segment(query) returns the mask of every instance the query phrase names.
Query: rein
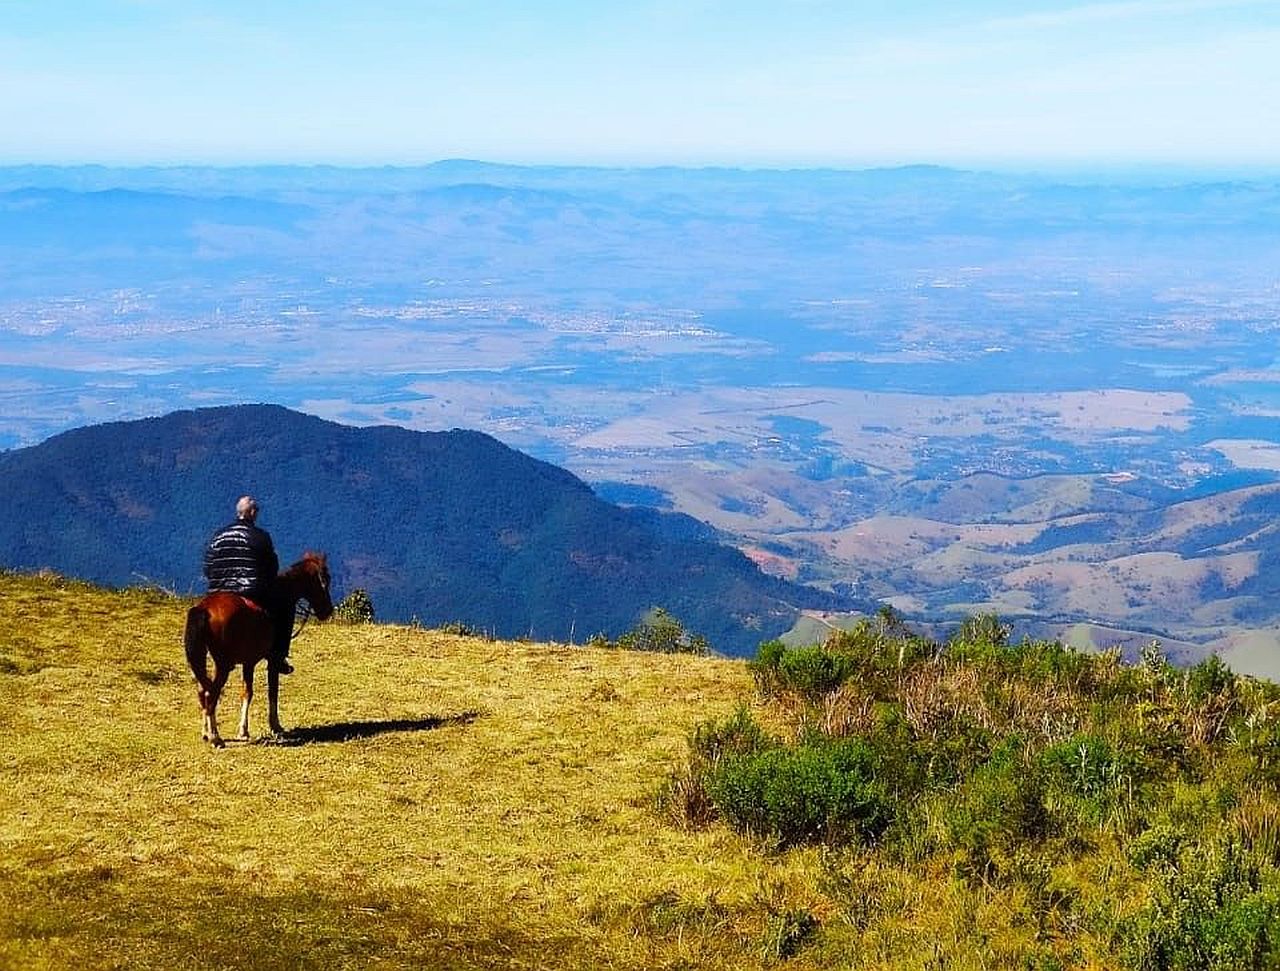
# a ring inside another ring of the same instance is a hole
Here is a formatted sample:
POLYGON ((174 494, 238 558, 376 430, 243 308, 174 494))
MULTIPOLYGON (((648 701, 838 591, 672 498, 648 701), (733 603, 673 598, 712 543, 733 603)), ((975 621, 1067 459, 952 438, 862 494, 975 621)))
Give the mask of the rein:
MULTIPOLYGON (((307 572, 304 566, 308 559, 318 559, 323 570, 323 558, 310 554, 279 577, 280 591, 294 603, 293 628, 290 635, 290 640, 296 639, 303 631, 314 612, 310 598, 306 592, 307 588, 305 578, 307 572)), ((322 586, 327 600, 328 588, 327 578, 317 578, 322 586)))
POLYGON ((314 614, 309 602, 300 599, 295 606, 295 626, 291 634, 291 639, 296 639, 305 627, 308 621, 314 614))

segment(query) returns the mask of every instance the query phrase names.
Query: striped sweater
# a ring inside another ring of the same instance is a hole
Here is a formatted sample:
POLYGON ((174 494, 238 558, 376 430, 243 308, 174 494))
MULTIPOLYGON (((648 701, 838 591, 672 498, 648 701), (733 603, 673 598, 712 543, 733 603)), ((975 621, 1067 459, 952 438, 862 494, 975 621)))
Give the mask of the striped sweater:
POLYGON ((270 534, 245 520, 238 520, 217 532, 209 542, 204 559, 204 572, 211 591, 226 591, 253 596, 266 595, 280 568, 270 534))

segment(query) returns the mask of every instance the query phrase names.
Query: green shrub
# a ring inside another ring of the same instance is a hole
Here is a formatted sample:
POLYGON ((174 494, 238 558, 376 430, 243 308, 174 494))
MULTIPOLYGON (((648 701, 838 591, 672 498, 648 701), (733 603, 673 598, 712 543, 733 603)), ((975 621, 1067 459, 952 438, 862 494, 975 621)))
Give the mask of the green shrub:
POLYGON ((704 637, 687 631, 679 620, 660 607, 654 607, 633 629, 621 635, 617 641, 617 647, 630 650, 664 653, 686 653, 704 655, 710 653, 710 646, 704 637))
POLYGON ((362 588, 355 588, 334 607, 335 618, 342 622, 352 624, 361 624, 372 623, 375 619, 375 612, 373 604, 366 590, 362 588))
POLYGON ((780 846, 820 842, 833 843, 873 841, 891 820, 892 810, 885 788, 876 777, 876 755, 863 739, 853 738, 831 740, 814 736, 793 747, 771 747, 749 754, 723 758, 708 775, 708 791, 714 804, 732 825, 748 834, 770 840, 780 846))
POLYGON ((1077 796, 1093 796, 1111 790, 1122 781, 1122 768, 1119 759, 1108 741, 1093 735, 1080 734, 1047 748, 1040 755, 1040 766, 1050 780, 1060 789, 1077 796))
POLYGON ((766 698, 774 698, 781 694, 784 688, 780 672, 781 662, 788 649, 780 640, 773 640, 759 644, 756 657, 748 662, 748 667, 762 696, 766 698))
POLYGON ((993 613, 983 613, 969 616, 964 619, 952 639, 954 642, 985 645, 991 647, 1002 647, 1008 644, 1011 627, 1000 623, 998 616, 993 613))
POLYGON ((1047 688, 1051 685, 1072 685, 1086 690, 1092 687, 1093 668, 1105 656, 1085 653, 1058 642, 1025 640, 1015 644, 1008 641, 1008 628, 1000 624, 994 614, 967 618, 956 635, 946 644, 946 656, 954 662, 970 663, 993 670, 993 677, 1016 677, 1041 683, 1047 688))
POLYGON ((754 719, 749 709, 744 705, 738 707, 733 714, 722 721, 711 720, 695 727, 689 741, 691 761, 696 767, 707 768, 714 767, 727 757, 751 755, 772 747, 775 743, 754 719))
POLYGON ((1205 852, 1200 846, 1184 849, 1177 865, 1160 872, 1150 901, 1141 912, 1121 926, 1122 945, 1129 965, 1141 971, 1262 971, 1280 966, 1280 882, 1274 869, 1262 867, 1236 843, 1228 843, 1205 852))
POLYGON ((1200 702, 1216 696, 1226 696, 1234 693, 1238 678, 1217 655, 1210 655, 1187 671, 1185 679, 1187 693, 1193 701, 1200 702))
POLYGON ((994 733, 963 713, 958 713, 946 723, 946 729, 928 742, 914 745, 912 753, 921 763, 922 777, 935 784, 950 785, 959 782, 990 758, 995 737, 994 733))
POLYGON ((848 656, 835 653, 820 645, 788 651, 782 656, 779 667, 782 678, 787 685, 807 700, 815 702, 837 689, 854 674, 855 664, 848 656))
POLYGON ((776 640, 761 644, 751 667, 758 686, 766 699, 789 694, 814 701, 834 691, 844 682, 853 678, 873 696, 886 697, 891 695, 898 676, 913 664, 935 658, 938 653, 938 644, 912 632, 892 609, 885 607, 873 618, 861 618, 852 628, 833 631, 824 644, 790 648, 776 640))
POLYGON ((862 619, 851 629, 833 632, 824 645, 826 651, 846 657, 851 668, 851 676, 855 676, 861 684, 881 697, 891 695, 899 673, 914 663, 935 657, 939 648, 934 642, 915 634, 907 628, 893 611, 884 608, 875 619, 862 619))
POLYGON ((657 806, 683 827, 695 829, 709 824, 717 815, 716 807, 708 790, 709 777, 725 758, 750 755, 776 744, 755 721, 746 707, 741 706, 725 720, 704 722, 695 728, 689 739, 689 759, 684 767, 669 774, 657 794, 657 806))
POLYGON ((1247 760, 1253 779, 1272 787, 1280 787, 1280 720, 1249 719, 1240 721, 1235 727, 1232 734, 1233 741, 1247 760))
MULTIPOLYGON (((913 888, 950 868, 963 879, 958 896, 970 904, 999 902, 1010 929, 1028 929, 1033 938, 981 953, 987 967, 1057 968, 1082 966, 1187 969, 1280 968, 1280 686, 1232 673, 1215 658, 1186 671, 1172 667, 1153 645, 1138 665, 1125 664, 1118 651, 1090 654, 1056 643, 1025 640, 1014 645, 994 616, 968 621, 944 649, 907 631, 892 614, 834 635, 820 647, 789 648, 775 640, 762 645, 750 669, 770 709, 770 724, 786 725, 786 741, 768 736, 744 708, 728 721, 705 724, 690 741, 689 778, 699 782, 687 813, 719 817, 739 830, 783 847, 817 843, 846 862, 827 872, 822 889, 856 940, 888 938, 898 912, 922 905, 913 888), (1114 898, 1118 916, 1108 922, 1100 908, 1114 898)), ((787 923, 780 904, 768 932, 782 942, 787 923)), ((966 924, 958 933, 973 943, 986 931, 966 924)), ((823 948, 843 946, 838 925, 823 941, 823 948)))
POLYGON ((1140 870, 1152 870, 1169 868, 1177 864, 1181 851, 1187 840, 1186 834, 1180 830, 1165 824, 1160 824, 1145 831, 1130 841, 1126 850, 1126 855, 1131 865, 1140 870))
POLYGON ((987 881, 998 878, 1018 848, 1026 843, 1042 841, 1051 831, 1051 819, 1046 809, 1040 775, 1017 739, 1011 739, 999 748, 988 762, 976 769, 956 790, 946 806, 943 819, 948 847, 953 851, 954 864, 961 875, 987 881))
POLYGON ((836 690, 856 672, 856 662, 850 656, 832 651, 828 647, 817 645, 787 649, 780 642, 774 641, 762 645, 750 667, 760 690, 767 697, 792 694, 813 705, 836 690))
POLYGON ((1141 759, 1134 753, 1118 749, 1105 739, 1092 734, 1078 734, 1068 739, 1045 749, 1039 757, 1039 768, 1045 784, 1046 802, 1053 811, 1065 819, 1093 826, 1104 825, 1114 817, 1118 808, 1132 800, 1135 787, 1141 783, 1144 773, 1141 759))
POLYGON ((1060 685, 1071 685, 1087 694, 1092 692, 1096 686, 1094 673, 1099 664, 1105 664, 1109 655, 1088 653, 1055 641, 1026 641, 1012 650, 1011 655, 1016 658, 1016 670, 1024 678, 1060 685))

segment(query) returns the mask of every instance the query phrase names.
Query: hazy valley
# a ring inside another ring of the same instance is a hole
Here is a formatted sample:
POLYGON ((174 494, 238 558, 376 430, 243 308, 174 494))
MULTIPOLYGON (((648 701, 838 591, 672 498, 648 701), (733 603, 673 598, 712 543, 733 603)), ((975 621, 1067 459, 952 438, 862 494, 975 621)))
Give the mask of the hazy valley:
POLYGON ((917 620, 953 621, 973 610, 993 609, 1023 625, 1106 640, 1108 628, 1164 637, 1191 655, 1211 644, 1252 670, 1274 671, 1277 589, 1274 482, 1280 469, 1279 287, 1280 191, 1274 183, 1068 180, 919 168, 862 172, 520 168, 453 162, 417 169, 0 169, 0 254, 11 271, 0 282, 0 444, 24 446, 76 425, 212 404, 267 400, 352 424, 392 423, 415 429, 474 428, 574 472, 611 500, 682 512, 712 524, 769 571, 861 599, 886 600, 917 620))

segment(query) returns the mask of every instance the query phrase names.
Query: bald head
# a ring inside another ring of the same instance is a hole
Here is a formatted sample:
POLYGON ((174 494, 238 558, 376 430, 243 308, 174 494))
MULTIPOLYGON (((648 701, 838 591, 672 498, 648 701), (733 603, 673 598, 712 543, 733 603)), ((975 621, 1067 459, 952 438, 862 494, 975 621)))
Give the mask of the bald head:
POLYGON ((247 521, 251 523, 255 521, 258 514, 258 504, 251 496, 245 495, 238 500, 236 506, 236 514, 238 519, 247 521))

